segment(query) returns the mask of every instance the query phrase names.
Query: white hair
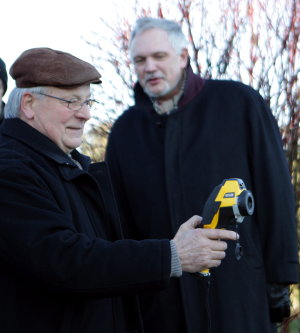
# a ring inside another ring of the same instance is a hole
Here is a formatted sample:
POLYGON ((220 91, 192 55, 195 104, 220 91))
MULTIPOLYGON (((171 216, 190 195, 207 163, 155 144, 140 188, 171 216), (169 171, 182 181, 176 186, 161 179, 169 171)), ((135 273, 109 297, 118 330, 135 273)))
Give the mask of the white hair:
MULTIPOLYGON (((46 87, 42 87, 22 88, 17 88, 17 87, 12 90, 10 94, 6 106, 5 104, 4 113, 4 118, 16 118, 20 117, 20 109, 22 97, 25 93, 29 92, 30 93, 37 93, 35 94, 46 92, 46 87)), ((38 98, 44 98, 44 96, 42 95, 37 95, 41 97, 38 98)))
POLYGON ((132 43, 135 37, 145 31, 152 29, 159 29, 165 31, 168 35, 169 40, 171 45, 176 52, 176 53, 181 54, 182 50, 188 48, 188 42, 179 24, 173 21, 168 20, 159 18, 144 17, 137 20, 134 28, 131 34, 129 45, 130 54, 131 56, 131 49, 132 43))

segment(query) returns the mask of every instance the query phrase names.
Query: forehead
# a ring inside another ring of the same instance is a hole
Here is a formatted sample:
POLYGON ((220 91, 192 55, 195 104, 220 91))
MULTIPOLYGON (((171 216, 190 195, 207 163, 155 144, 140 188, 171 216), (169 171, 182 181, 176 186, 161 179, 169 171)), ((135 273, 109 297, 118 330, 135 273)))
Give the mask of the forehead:
POLYGON ((79 86, 75 87, 65 88, 53 87, 55 86, 48 87, 48 93, 55 94, 61 96, 73 96, 90 95, 90 84, 86 84, 84 85, 79 86))
POLYGON ((156 29, 149 29, 137 35, 132 42, 131 47, 131 54, 133 58, 139 56, 145 56, 158 52, 176 53, 172 46, 169 40, 168 35, 164 30, 156 29))

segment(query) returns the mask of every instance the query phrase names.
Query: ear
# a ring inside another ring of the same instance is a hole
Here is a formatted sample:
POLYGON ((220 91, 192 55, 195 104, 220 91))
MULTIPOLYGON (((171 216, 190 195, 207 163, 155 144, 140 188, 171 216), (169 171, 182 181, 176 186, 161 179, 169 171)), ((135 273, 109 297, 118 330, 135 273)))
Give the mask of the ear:
POLYGON ((189 57, 187 48, 184 48, 184 50, 183 48, 180 56, 181 68, 186 68, 188 61, 188 57, 189 57))
POLYGON ((33 95, 29 93, 25 93, 22 97, 20 106, 20 110, 21 118, 25 120, 31 120, 34 118, 34 114, 33 107, 34 97, 33 95))

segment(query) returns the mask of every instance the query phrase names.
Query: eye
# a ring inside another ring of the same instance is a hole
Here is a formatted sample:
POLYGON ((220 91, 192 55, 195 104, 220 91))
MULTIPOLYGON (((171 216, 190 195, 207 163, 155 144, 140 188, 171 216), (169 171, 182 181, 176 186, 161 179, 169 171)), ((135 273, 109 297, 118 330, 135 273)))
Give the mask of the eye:
POLYGON ((154 56, 154 58, 159 60, 164 58, 168 55, 165 53, 156 53, 154 56))
POLYGON ((140 64, 144 62, 145 60, 145 58, 139 57, 138 57, 134 59, 134 63, 136 64, 140 64))
POLYGON ((77 105, 80 104, 80 100, 76 99, 73 98, 73 99, 68 100, 68 103, 73 105, 77 105))
POLYGON ((70 103, 75 103, 79 101, 79 99, 72 98, 74 99, 69 99, 70 103))

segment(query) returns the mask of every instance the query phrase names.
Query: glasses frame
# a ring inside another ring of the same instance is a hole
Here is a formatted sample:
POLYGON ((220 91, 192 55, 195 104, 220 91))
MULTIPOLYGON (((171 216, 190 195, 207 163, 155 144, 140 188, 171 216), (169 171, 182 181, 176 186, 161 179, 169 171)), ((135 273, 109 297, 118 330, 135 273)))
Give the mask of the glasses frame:
POLYGON ((71 103, 75 103, 79 101, 74 101, 66 100, 66 99, 51 95, 40 92, 37 94, 41 95, 58 100, 62 101, 66 103, 67 103, 67 108, 73 111, 77 112, 81 110, 84 105, 86 105, 90 110, 92 106, 90 103, 99 103, 98 101, 94 99, 90 99, 86 100, 78 106, 79 107, 75 109, 69 106, 73 104, 71 103))

